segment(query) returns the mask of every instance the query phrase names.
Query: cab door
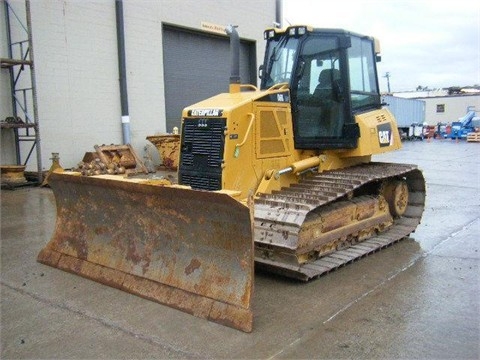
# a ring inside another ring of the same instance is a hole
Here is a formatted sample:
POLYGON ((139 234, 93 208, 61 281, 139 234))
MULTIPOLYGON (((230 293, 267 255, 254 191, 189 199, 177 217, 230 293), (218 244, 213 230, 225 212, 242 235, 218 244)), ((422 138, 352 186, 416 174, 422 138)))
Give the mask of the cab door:
POLYGON ((343 126, 345 122, 345 85, 344 76, 341 67, 342 60, 337 37, 333 36, 311 36, 304 41, 298 61, 297 81, 293 82, 292 97, 292 104, 294 112, 295 144, 296 148, 321 148, 327 144, 342 138, 343 126))

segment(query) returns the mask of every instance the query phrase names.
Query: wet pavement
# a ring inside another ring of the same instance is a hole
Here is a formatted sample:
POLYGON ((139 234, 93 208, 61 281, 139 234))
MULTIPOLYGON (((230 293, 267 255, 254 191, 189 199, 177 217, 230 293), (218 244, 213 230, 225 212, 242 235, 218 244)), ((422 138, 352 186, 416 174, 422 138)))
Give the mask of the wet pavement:
POLYGON ((423 171, 427 182, 427 201, 422 223, 411 237, 314 281, 304 284, 265 273, 256 273, 253 301, 254 331, 248 334, 213 323, 36 262, 37 254, 50 238, 55 224, 55 206, 53 194, 49 188, 28 188, 1 191, 1 358, 105 358, 109 359, 138 358, 357 358, 480 359, 480 144, 437 140, 406 142, 402 151, 375 157, 374 160, 418 164, 423 171))

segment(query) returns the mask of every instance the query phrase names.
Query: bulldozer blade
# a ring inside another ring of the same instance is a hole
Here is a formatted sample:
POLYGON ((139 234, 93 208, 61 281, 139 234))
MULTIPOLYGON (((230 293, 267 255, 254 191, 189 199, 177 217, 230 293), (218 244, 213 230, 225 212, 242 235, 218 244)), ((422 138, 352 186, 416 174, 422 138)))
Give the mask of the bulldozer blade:
POLYGON ((133 179, 114 179, 108 176, 88 177, 68 173, 52 173, 49 183, 55 195, 57 210, 56 226, 52 238, 38 256, 39 262, 79 275, 209 320, 247 332, 252 330, 253 315, 250 304, 253 291, 254 259, 251 212, 249 208, 225 194, 143 183, 133 179))

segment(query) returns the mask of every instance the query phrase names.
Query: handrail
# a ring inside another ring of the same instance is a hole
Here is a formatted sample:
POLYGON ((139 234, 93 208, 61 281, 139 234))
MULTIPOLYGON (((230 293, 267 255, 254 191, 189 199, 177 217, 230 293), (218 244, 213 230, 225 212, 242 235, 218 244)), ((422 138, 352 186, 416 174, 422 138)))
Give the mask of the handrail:
POLYGON ((242 84, 241 83, 240 88, 250 89, 254 91, 257 91, 258 89, 257 87, 251 84, 242 84))
POLYGON ((248 113, 248 115, 250 118, 250 122, 248 126, 243 140, 240 144, 236 144, 235 146, 235 150, 234 155, 235 158, 239 156, 239 148, 243 146, 246 142, 249 134, 251 130, 255 117, 256 116, 252 113, 248 113))
POLYGON ((282 82, 284 83, 279 83, 274 85, 267 89, 267 91, 283 90, 288 89, 288 83, 286 82, 282 82))

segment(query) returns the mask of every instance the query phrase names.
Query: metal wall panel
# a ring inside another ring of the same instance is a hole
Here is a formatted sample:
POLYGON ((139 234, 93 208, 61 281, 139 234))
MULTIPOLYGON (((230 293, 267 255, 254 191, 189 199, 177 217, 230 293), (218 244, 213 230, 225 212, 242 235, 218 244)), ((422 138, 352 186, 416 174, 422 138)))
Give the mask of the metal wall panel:
MULTIPOLYGON (((182 110, 187 106, 222 92, 228 92, 231 60, 229 42, 229 37, 216 36, 197 31, 191 31, 178 27, 163 25, 163 50, 166 120, 166 128, 169 133, 175 126, 180 128, 182 110)), ((242 83, 257 84, 256 79, 255 43, 250 41, 241 41, 240 52, 240 75, 242 83)))

